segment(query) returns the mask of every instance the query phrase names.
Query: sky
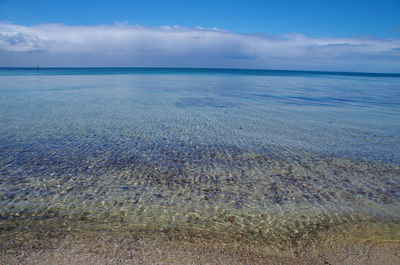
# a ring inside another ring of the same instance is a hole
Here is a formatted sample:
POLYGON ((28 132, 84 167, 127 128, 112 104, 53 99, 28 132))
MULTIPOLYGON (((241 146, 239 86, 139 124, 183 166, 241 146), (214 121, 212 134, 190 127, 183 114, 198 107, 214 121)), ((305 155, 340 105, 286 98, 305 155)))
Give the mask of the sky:
POLYGON ((322 1, 306 0, 302 1, 288 0, 277 1, 257 0, 210 0, 194 1, 166 0, 162 1, 146 0, 81 1, 75 0, 64 1, 36 0, 0 0, 0 67, 30 67, 36 64, 52 67, 57 66, 82 67, 86 66, 111 67, 143 66, 148 67, 206 67, 344 71, 379 72, 400 72, 400 0, 326 0, 322 1))

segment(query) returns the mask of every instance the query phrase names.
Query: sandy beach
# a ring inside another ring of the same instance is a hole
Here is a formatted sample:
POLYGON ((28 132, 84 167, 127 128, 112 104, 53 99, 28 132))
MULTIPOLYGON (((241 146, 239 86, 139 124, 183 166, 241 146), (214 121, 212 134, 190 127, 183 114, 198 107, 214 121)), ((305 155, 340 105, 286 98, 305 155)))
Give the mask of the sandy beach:
POLYGON ((0 264, 128 264, 274 264, 400 264, 400 241, 393 238, 393 234, 381 235, 369 235, 362 233, 362 228, 357 232, 345 235, 327 232, 324 239, 313 240, 304 244, 290 245, 278 245, 274 243, 235 237, 228 235, 194 233, 189 231, 180 233, 176 231, 157 231, 113 232, 89 231, 81 230, 69 231, 58 228, 42 229, 27 231, 5 231, 1 234, 0 255, 0 264))

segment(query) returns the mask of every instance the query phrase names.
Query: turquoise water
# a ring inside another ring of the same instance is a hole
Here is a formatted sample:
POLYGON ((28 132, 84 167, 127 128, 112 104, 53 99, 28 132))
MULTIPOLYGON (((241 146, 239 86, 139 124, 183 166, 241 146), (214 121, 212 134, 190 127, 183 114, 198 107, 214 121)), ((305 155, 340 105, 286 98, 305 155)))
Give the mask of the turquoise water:
POLYGON ((366 222, 399 223, 400 216, 400 74, 384 74, 249 70, 133 68, 71 68, 25 69, 1 68, 0 73, 0 221, 5 225, 20 223, 61 223, 73 227, 121 227, 153 229, 194 229, 249 234, 275 240, 293 236, 293 231, 312 237, 322 224, 339 225, 366 222))

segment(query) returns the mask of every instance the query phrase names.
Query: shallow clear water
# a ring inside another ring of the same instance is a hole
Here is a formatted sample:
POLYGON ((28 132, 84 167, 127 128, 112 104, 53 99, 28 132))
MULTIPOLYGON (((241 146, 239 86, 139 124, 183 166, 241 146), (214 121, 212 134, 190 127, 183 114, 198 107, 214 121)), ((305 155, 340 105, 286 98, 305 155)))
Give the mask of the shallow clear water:
POLYGON ((189 229, 247 234, 272 241, 301 236, 305 240, 325 227, 363 222, 400 223, 400 75, 280 71, 189 69, 14 69, 2 68, 0 74, 0 220, 3 224, 57 222, 69 226, 159 229, 189 229))

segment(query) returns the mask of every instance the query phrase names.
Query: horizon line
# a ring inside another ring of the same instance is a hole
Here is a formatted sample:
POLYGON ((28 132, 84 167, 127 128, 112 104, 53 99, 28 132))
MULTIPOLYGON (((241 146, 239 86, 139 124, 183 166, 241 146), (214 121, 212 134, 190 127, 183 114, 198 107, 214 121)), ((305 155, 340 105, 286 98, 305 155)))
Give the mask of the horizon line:
POLYGON ((237 68, 215 67, 169 67, 147 66, 47 66, 41 67, 39 64, 39 67, 34 66, 30 67, 23 66, 19 67, 0 66, 0 69, 30 69, 34 70, 47 69, 162 69, 169 70, 167 69, 184 70, 237 70, 254 71, 287 72, 293 72, 316 73, 321 73, 343 75, 343 74, 366 75, 384 75, 396 77, 400 77, 400 72, 368 72, 348 71, 344 71, 336 70, 338 71, 318 70, 305 70, 283 69, 277 69, 255 68, 237 68))

